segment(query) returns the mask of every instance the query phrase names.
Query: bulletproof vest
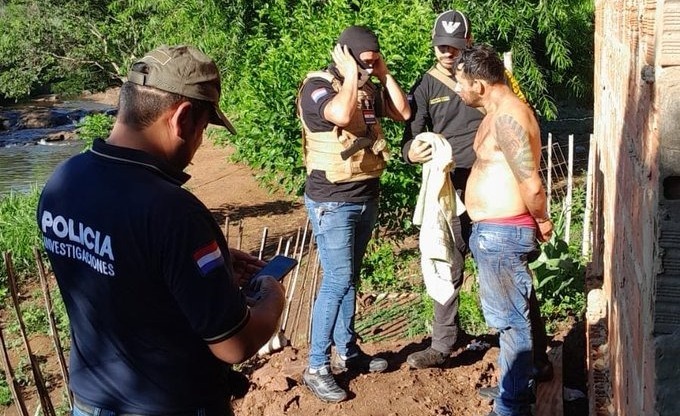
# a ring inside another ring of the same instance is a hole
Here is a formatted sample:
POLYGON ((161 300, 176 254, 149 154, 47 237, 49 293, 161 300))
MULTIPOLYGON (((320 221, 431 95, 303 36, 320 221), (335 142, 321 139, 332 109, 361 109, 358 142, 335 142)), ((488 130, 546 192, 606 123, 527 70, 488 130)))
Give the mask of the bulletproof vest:
MULTIPOLYGON (((311 132, 305 122, 298 102, 298 114, 302 124, 303 156, 308 175, 312 170, 324 171, 329 182, 336 183, 359 181, 380 177, 386 166, 386 162, 389 157, 386 148, 386 144, 379 121, 375 115, 375 109, 369 112, 375 101, 377 90, 376 86, 368 82, 358 90, 357 108, 347 126, 341 127, 335 126, 331 131, 323 132, 311 132)), ((320 77, 329 81, 337 93, 341 87, 341 81, 326 71, 317 71, 308 73, 299 91, 310 78, 320 77)))

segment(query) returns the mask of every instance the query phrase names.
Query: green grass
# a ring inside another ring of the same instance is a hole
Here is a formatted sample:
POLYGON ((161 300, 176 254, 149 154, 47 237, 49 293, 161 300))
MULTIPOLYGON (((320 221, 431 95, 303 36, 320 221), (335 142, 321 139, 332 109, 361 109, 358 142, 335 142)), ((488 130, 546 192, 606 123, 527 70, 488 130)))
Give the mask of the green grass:
MULTIPOLYGON (((0 198, 0 251, 3 255, 2 266, 0 270, 0 302, 6 310, 10 308, 7 283, 7 266, 4 261, 4 253, 10 252, 15 276, 20 287, 27 283, 29 277, 36 279, 37 271, 33 251, 34 247, 40 247, 42 243, 39 236, 39 231, 36 221, 36 210, 41 189, 34 187, 27 193, 11 193, 0 198)), ((31 293, 30 299, 22 302, 21 310, 26 330, 29 334, 38 333, 49 333, 49 327, 42 294, 39 290, 31 293)), ((69 339, 67 314, 56 288, 52 294, 54 311, 63 345, 69 339)), ((13 309, 7 313, 7 320, 3 324, 4 336, 19 340, 19 329, 13 309)), ((12 403, 12 396, 4 372, 0 370, 0 406, 6 406, 12 403)), ((15 377, 19 383, 26 385, 31 383, 26 358, 22 358, 15 371, 15 377)), ((5 339, 6 342, 11 343, 11 339, 5 339)))
MULTIPOLYGON (((0 198, 0 253, 11 252, 12 261, 17 278, 30 274, 35 274, 36 268, 32 248, 41 246, 39 231, 36 220, 36 212, 40 191, 39 187, 34 187, 26 194, 13 192, 0 198)), ((4 297, 6 291, 7 267, 3 259, 3 266, 0 272, 0 297, 4 297)))
POLYGON ((384 238, 370 240, 363 262, 359 291, 365 293, 372 293, 388 291, 393 292, 412 291, 413 282, 404 277, 413 266, 413 262, 419 262, 419 253, 415 250, 398 250, 397 242, 391 239, 384 238))
POLYGON ((461 290, 459 300, 459 309, 460 329, 466 333, 475 336, 487 333, 489 330, 485 322, 481 308, 478 292, 478 287, 475 281, 470 290, 461 290))
POLYGON ((389 339, 393 339, 398 336, 412 337, 430 332, 431 318, 431 304, 428 297, 421 302, 417 297, 412 300, 400 301, 386 297, 377 300, 367 314, 361 316, 357 321, 355 328, 356 331, 364 342, 379 342, 389 339), (391 332, 388 330, 387 334, 380 332, 373 333, 371 329, 386 327, 396 321, 405 322, 405 326, 401 328, 399 332, 391 332), (429 315, 430 319, 423 319, 429 315), (428 307, 430 311, 428 314, 428 307))
POLYGON ((4 406, 8 406, 12 401, 11 391, 10 390, 5 377, 4 372, 0 371, 0 405, 4 406))

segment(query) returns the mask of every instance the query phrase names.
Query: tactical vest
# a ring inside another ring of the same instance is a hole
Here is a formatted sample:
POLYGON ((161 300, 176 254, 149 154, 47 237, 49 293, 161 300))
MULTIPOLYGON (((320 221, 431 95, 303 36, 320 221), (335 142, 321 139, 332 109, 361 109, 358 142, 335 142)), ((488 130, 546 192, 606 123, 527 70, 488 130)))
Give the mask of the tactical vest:
MULTIPOLYGON (((372 83, 368 82, 358 90, 357 108, 347 126, 341 127, 335 126, 332 131, 322 132, 311 132, 304 121, 301 107, 298 102, 298 113, 303 129, 302 134, 303 158, 308 174, 313 170, 325 171, 327 180, 333 183, 360 181, 380 177, 385 168, 389 156, 386 148, 386 144, 379 121, 376 117, 373 124, 367 124, 362 109, 365 102, 373 103, 377 89, 372 83)), ((300 88, 300 92, 309 79, 317 77, 323 78, 330 82, 337 93, 341 87, 341 81, 329 73, 322 70, 308 73, 300 88)))

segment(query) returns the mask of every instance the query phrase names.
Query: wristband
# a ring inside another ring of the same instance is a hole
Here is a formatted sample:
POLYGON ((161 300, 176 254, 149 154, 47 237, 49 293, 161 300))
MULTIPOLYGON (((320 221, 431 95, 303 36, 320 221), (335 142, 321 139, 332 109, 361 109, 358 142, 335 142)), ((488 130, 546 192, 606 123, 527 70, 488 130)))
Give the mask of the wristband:
POLYGON ((535 220, 538 224, 542 224, 546 222, 551 221, 549 217, 544 217, 546 218, 535 218, 535 220))

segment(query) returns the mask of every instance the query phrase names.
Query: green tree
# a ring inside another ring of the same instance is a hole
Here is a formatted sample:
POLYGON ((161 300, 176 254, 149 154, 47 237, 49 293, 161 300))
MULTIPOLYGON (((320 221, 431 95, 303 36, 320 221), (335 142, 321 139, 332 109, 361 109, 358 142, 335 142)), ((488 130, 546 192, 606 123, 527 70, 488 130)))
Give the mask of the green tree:
MULTIPOLYGON (((260 170, 263 182, 299 194, 305 177, 301 159, 300 126, 295 114, 295 100, 300 83, 308 71, 320 69, 330 63, 330 52, 341 30, 349 24, 366 24, 378 33, 389 68, 405 90, 434 62, 429 38, 432 23, 437 13, 452 7, 463 11, 470 18, 476 40, 492 44, 501 52, 512 51, 514 55, 514 71, 527 96, 542 116, 549 119, 556 115, 556 100, 568 98, 588 101, 592 87, 593 0, 479 0, 472 2, 455 1, 383 0, 189 0, 179 3, 167 0, 48 0, 44 1, 14 0, 0 6, 0 97, 20 98, 38 90, 73 91, 120 82, 132 60, 160 44, 192 43, 211 55, 223 72, 222 104, 240 132, 237 136, 218 135, 218 140, 235 146, 234 158, 260 170)), ((384 187, 381 225, 408 231, 410 214, 417 194, 418 167, 402 164, 398 148, 403 126, 385 121, 384 128, 393 156, 383 181, 384 187)))
MULTIPOLYGON (((592 99, 592 90, 594 15, 594 2, 590 0, 519 0, 505 1, 493 0, 463 1, 455 0, 452 5, 468 14, 475 39, 491 44, 500 52, 512 52, 514 73, 529 100, 543 117, 553 120, 557 115, 556 99, 571 99, 589 103, 592 99)), ((435 1, 435 8, 444 10, 449 2, 435 1)))
POLYGON ((3 29, 0 33, 0 97, 18 99, 37 92, 77 93, 85 89, 102 89, 120 76, 119 52, 110 46, 117 41, 112 41, 102 29, 108 28, 108 13, 105 2, 93 1, 40 1, 20 0, 10 2, 0 7, 0 25, 3 29))

